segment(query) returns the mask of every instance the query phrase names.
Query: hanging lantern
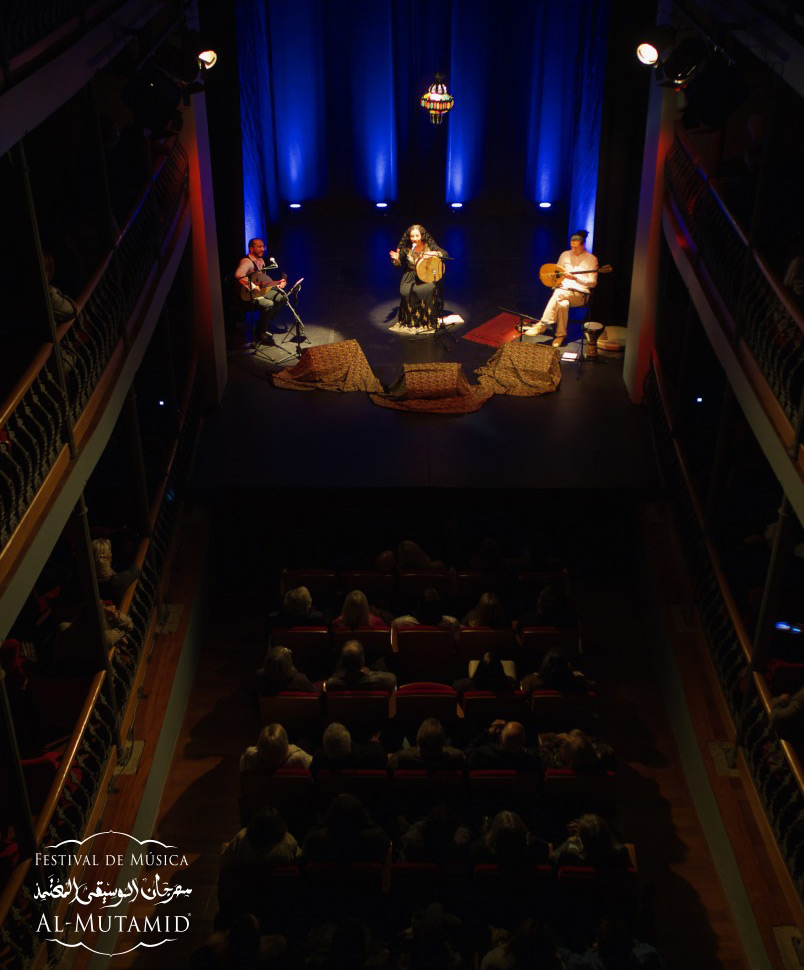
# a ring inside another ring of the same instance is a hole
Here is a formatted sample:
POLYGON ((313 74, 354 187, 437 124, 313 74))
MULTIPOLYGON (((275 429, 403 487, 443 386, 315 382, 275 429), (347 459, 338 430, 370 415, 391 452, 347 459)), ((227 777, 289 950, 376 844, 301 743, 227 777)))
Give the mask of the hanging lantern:
POLYGON ((454 107, 454 98, 449 93, 443 75, 437 74, 435 82, 430 86, 428 90, 422 97, 420 102, 421 106, 429 111, 431 124, 441 124, 443 117, 454 107))

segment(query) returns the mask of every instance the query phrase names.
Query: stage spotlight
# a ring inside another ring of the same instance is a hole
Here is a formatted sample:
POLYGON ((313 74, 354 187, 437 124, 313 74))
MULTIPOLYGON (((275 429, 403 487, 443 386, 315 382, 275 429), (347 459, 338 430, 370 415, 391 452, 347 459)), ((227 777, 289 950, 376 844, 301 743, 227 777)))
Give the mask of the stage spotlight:
POLYGON ((697 403, 701 403, 703 402, 703 398, 699 396, 695 398, 696 402, 697 403))
POLYGON ((660 69, 661 77, 659 81, 660 86, 683 88, 688 84, 704 62, 709 51, 709 46, 703 39, 697 36, 688 36, 675 46, 671 53, 661 62, 660 69))
POLYGON ((544 201, 538 203, 539 207, 545 209, 551 208, 552 203, 550 202, 544 201))
POLYGON ((452 209, 458 209, 463 207, 463 203, 459 202, 453 202, 450 204, 452 209))
POLYGON ((289 208, 294 209, 300 209, 301 207, 301 203, 295 202, 289 204, 289 208))
POLYGON ((203 50, 198 54, 197 58, 199 66, 202 70, 209 70, 217 63, 218 55, 214 50, 203 50))
POLYGON ((664 53, 670 48, 673 40, 673 29, 666 25, 659 25, 650 29, 643 36, 643 40, 636 46, 636 53, 640 62, 648 66, 655 67, 664 53))
POLYGON ((388 203, 386 202, 378 202, 374 205, 378 208, 386 208, 388 207, 388 203))

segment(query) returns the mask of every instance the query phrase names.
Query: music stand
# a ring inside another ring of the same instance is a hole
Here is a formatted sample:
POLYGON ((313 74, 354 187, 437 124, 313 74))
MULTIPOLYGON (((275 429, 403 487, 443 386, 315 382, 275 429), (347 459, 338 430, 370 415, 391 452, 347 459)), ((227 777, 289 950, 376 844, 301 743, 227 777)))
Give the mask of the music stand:
POLYGON ((291 302, 291 296, 298 295, 304 278, 302 277, 287 291, 284 305, 288 307, 293 315, 295 320, 281 342, 284 346, 288 341, 296 344, 295 350, 280 360, 274 362, 278 364, 282 364, 293 358, 301 359, 302 353, 302 343, 310 342, 305 333, 305 326, 291 302))
MULTIPOLYGON (((521 344, 525 329, 525 321, 535 324, 541 322, 540 318, 537 318, 523 313, 517 310, 501 307, 497 307, 500 311, 508 313, 520 319, 517 329, 519 333, 518 340, 521 344)), ((539 343, 543 345, 544 341, 539 343)))

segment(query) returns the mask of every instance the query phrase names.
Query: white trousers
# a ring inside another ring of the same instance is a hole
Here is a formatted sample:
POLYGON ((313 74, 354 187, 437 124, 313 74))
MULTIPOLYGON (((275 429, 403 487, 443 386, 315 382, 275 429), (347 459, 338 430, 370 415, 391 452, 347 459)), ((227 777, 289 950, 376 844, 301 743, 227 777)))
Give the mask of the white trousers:
POLYGON ((572 289, 558 287, 554 291, 541 317, 542 322, 551 324, 556 322, 556 337, 565 337, 567 332, 568 314, 569 308, 584 306, 588 300, 588 294, 572 289))

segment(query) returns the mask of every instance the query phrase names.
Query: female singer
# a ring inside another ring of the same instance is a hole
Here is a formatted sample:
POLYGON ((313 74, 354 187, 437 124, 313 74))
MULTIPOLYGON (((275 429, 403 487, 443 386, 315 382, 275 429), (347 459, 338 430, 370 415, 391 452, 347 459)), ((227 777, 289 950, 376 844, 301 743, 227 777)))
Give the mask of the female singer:
POLYGON ((423 226, 414 224, 405 231, 396 249, 388 252, 394 265, 402 268, 403 272, 400 288, 401 298, 397 321, 393 326, 401 326, 413 329, 435 329, 437 324, 436 301, 436 282, 422 282, 415 273, 418 260, 426 256, 437 256, 444 257, 448 255, 435 241, 423 226))

